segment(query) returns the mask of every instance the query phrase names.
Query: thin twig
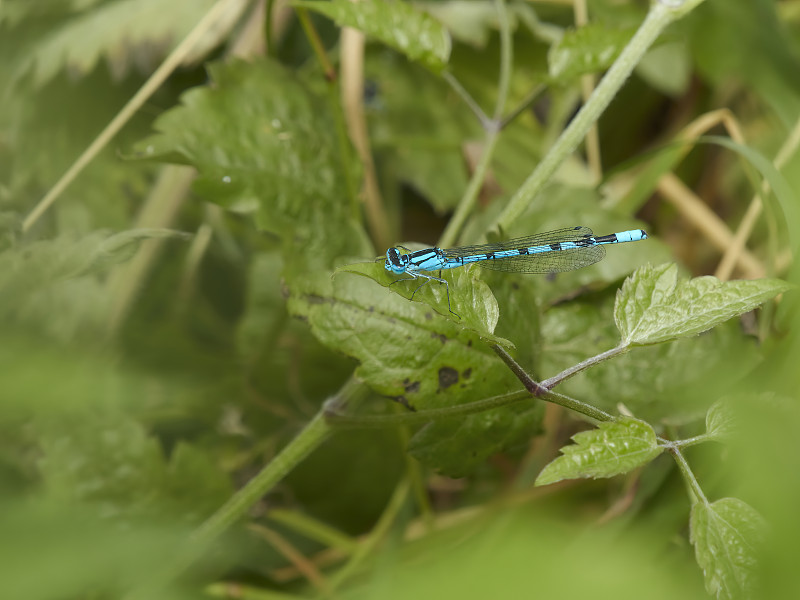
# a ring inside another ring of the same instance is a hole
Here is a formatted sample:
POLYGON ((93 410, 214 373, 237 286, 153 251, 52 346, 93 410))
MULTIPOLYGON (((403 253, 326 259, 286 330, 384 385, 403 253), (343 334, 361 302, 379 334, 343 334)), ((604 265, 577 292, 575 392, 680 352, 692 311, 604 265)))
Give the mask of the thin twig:
POLYGON ((477 117, 484 128, 490 128, 491 120, 483 110, 466 90, 455 77, 452 73, 446 71, 441 75, 444 79, 462 99, 477 117))

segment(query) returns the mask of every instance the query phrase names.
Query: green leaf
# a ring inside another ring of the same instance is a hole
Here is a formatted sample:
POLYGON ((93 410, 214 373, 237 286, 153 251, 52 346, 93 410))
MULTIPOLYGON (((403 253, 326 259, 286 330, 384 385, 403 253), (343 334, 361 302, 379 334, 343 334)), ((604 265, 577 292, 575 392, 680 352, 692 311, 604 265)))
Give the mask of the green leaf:
POLYGON ((672 97, 677 97, 685 92, 691 80, 692 70, 692 63, 685 40, 680 40, 654 46, 644 55, 636 68, 636 74, 657 90, 672 97))
POLYGON ((450 477, 462 477, 468 474, 492 455, 527 441, 542 430, 541 424, 544 413, 544 403, 531 399, 530 401, 461 418, 441 420, 427 424, 414 435, 410 441, 408 448, 409 453, 420 461, 433 467, 450 477))
POLYGON ((576 434, 573 438, 576 444, 562 448, 563 456, 556 458, 543 469, 536 481, 536 485, 544 485, 571 478, 604 478, 628 472, 647 463, 660 454, 662 450, 658 445, 655 433, 649 424, 629 417, 622 417, 614 421, 601 423, 598 428, 576 434))
POLYGON ((722 399, 715 402, 709 409, 706 415, 706 429, 707 435, 719 440, 729 437, 736 429, 736 424, 732 408, 728 399, 722 399))
POLYGON ((325 345, 361 361, 357 373, 367 384, 383 395, 395 398, 413 409, 438 408, 502 394, 518 388, 516 380, 500 360, 481 340, 480 335, 448 318, 442 317, 425 304, 409 301, 365 278, 341 274, 332 279, 323 273, 291 285, 287 306, 291 314, 307 320, 318 339, 325 345))
MULTIPOLYGON (((91 9, 80 12, 68 19, 62 21, 34 44, 18 67, 17 78, 32 70, 35 86, 40 87, 64 69, 72 74, 85 75, 93 70, 100 59, 105 58, 115 76, 122 79, 134 65, 152 62, 154 49, 163 51, 190 31, 214 4, 214 0, 177 0, 167 3, 157 0, 111 0, 91 9)), ((222 18, 213 32, 196 50, 187 62, 196 60, 226 36, 247 4, 239 2, 222 18)))
POLYGON ((340 25, 357 29, 406 55, 411 60, 420 62, 434 72, 441 72, 446 65, 451 51, 451 40, 445 28, 428 14, 419 11, 406 2, 378 0, 364 0, 360 2, 351 2, 347 0, 333 0, 331 1, 301 1, 292 3, 296 7, 309 9, 328 16, 340 25))
POLYGON ((615 309, 615 320, 622 337, 622 345, 642 345, 653 344, 698 334, 736 316, 749 311, 781 293, 791 289, 791 285, 776 279, 722 282, 710 276, 696 278, 689 280, 679 280, 677 264, 664 264, 659 266, 646 266, 639 269, 627 279, 618 293, 615 309))
POLYGON ((691 541, 695 547, 696 558, 704 574, 706 591, 719 600, 758 597, 756 590, 757 551, 763 540, 766 525, 762 517, 751 507, 744 502, 734 498, 725 498, 712 503, 698 502, 692 508, 690 522, 691 541))
POLYGON ((573 30, 567 31, 561 39, 551 47, 548 54, 549 70, 550 76, 561 81, 571 80, 585 74, 594 73, 608 68, 613 62, 630 39, 635 29, 630 28, 622 29, 612 29, 601 23, 593 23, 573 30))
MULTIPOLYGON (((485 49, 492 33, 497 30, 497 9, 491 2, 477 2, 473 0, 456 2, 442 2, 432 1, 415 3, 444 24, 452 37, 458 41, 485 49)), ((509 7, 509 12, 513 13, 514 7, 509 7)))
POLYGON ((208 66, 213 85, 191 90, 182 96, 183 105, 164 114, 154 124, 161 133, 138 143, 137 148, 146 157, 194 165, 200 174, 194 185, 195 190, 206 199, 238 212, 254 214, 258 226, 284 239, 285 259, 293 261, 291 272, 297 274, 318 268, 327 269, 341 254, 362 255, 371 252, 349 195, 342 152, 327 105, 313 94, 292 74, 274 62, 264 60, 251 63, 236 61, 208 66))
MULTIPOLYGON (((328 347, 357 359, 360 364, 355 374, 379 394, 390 397, 414 411, 447 407, 498 395, 519 389, 518 381, 497 356, 483 342, 480 335, 449 318, 441 316, 423 302, 411 302, 366 278, 342 273, 333 278, 322 275, 295 282, 290 289, 288 308, 291 314, 307 320, 317 338, 328 347)), ((456 427, 439 447, 431 447, 432 437, 424 434, 414 442, 414 448, 429 465, 449 473, 462 473, 479 459, 498 451, 506 444, 517 444, 528 439, 538 424, 539 412, 529 413, 515 422, 518 410, 505 409, 480 414, 456 427)), ((434 429, 433 437, 438 438, 440 429, 434 429)))

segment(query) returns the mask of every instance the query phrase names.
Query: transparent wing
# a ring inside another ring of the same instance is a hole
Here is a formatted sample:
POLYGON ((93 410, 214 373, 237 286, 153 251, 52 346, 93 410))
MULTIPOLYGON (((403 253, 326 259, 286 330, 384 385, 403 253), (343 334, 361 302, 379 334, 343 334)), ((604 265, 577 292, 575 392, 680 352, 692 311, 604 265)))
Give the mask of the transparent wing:
POLYGON ((447 258, 456 258, 478 254, 536 246, 546 245, 568 241, 579 241, 594 234, 589 227, 569 227, 550 231, 500 242, 481 245, 465 246, 442 250, 447 258))
POLYGON ((602 246, 589 246, 574 249, 555 251, 529 255, 522 255, 508 258, 482 261, 476 263, 483 268, 499 271, 536 274, 542 274, 569 271, 581 268, 595 263, 603 259, 606 249, 602 246))
MULTIPOLYGON (((541 253, 515 256, 513 257, 481 261, 477 263, 483 268, 500 271, 526 273, 545 273, 569 271, 593 264, 605 257, 605 249, 601 246, 588 246, 569 250, 555 250, 541 253)), ((497 243, 461 247, 443 250, 444 254, 447 258, 457 258, 494 252, 548 245, 566 242, 579 242, 593 235, 592 229, 586 227, 575 226, 541 233, 497 243)))

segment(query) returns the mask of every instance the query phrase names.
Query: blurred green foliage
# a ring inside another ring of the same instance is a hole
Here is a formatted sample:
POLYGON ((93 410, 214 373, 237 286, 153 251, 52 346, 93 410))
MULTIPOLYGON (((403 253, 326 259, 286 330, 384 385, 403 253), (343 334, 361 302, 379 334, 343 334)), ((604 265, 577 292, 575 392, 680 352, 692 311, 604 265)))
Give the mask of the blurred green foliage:
POLYGON ((581 75, 601 76, 644 19, 644 3, 589 0, 589 25, 575 27, 572 6, 508 0, 505 5, 513 58, 505 113, 524 107, 501 131, 477 205, 459 238, 465 244, 581 224, 602 234, 644 226, 651 239, 610 249, 604 262, 550 278, 460 269, 447 274, 454 319, 442 286, 391 285, 360 190, 370 170, 353 147, 338 82, 329 82, 311 41, 317 41, 337 71, 352 58, 339 43, 342 24, 366 33, 362 103, 386 229, 408 246, 435 244, 444 220, 462 201, 484 142, 483 125, 441 73, 446 71, 488 113, 496 101, 503 52, 497 2, 299 2, 265 17, 251 1, 231 0, 166 82, 31 227, 22 224, 42 197, 215 3, 195 0, 7 0, 0 5, 0 533, 0 570, 5 596, 30 599, 140 597, 286 598, 336 594, 346 598, 556 596, 631 597, 796 597, 800 587, 794 564, 800 486, 797 443, 800 342, 796 293, 777 281, 718 283, 695 277, 713 272, 719 251, 655 190, 663 172, 674 170, 734 230, 763 176, 782 197, 764 196, 767 209, 746 243, 768 273, 797 285, 800 273, 785 257, 800 225, 791 218, 800 190, 798 158, 792 154, 779 174, 765 171, 755 158, 774 156, 796 128, 800 114, 800 12, 795 1, 707 0, 663 33, 598 122, 604 181, 595 180, 582 149, 569 158, 510 231, 489 232, 489 226, 581 106, 581 75), (610 413, 636 416, 595 429, 568 412, 531 400, 462 417, 367 430, 341 429, 239 517, 183 576, 165 585, 162 572, 194 538, 198 527, 278 454, 332 398, 354 384, 367 396, 359 415, 387 418, 457 406, 518 390, 522 385, 489 346, 498 343, 537 379, 545 379, 621 343, 640 346, 569 378, 555 390, 610 413), (745 136, 740 157, 722 145, 700 145, 680 158, 671 142, 693 118, 727 107, 745 136), (686 449, 686 457, 709 504, 700 503, 672 461, 656 443, 704 435, 718 442, 686 449), (247 31, 269 31, 269 56, 234 58, 252 40, 247 31), (546 464, 552 480, 575 476, 619 477, 532 488, 546 464), (641 424, 631 445, 619 446, 627 422, 641 424), (737 560, 719 559, 733 547, 737 560))

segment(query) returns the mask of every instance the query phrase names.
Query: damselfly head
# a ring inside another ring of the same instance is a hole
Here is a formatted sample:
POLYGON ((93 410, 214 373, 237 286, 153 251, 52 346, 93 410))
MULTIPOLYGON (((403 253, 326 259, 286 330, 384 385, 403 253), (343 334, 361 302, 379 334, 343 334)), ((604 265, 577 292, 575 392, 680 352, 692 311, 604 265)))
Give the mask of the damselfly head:
POLYGON ((392 247, 387 250, 386 254, 385 269, 388 271, 398 274, 405 272, 409 261, 408 255, 401 254, 398 248, 392 247))

